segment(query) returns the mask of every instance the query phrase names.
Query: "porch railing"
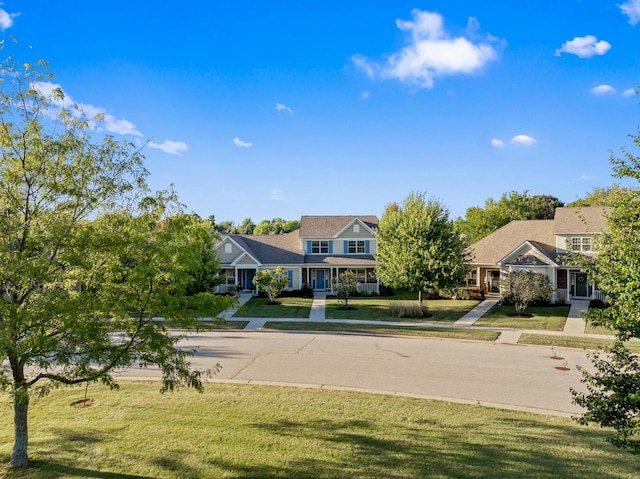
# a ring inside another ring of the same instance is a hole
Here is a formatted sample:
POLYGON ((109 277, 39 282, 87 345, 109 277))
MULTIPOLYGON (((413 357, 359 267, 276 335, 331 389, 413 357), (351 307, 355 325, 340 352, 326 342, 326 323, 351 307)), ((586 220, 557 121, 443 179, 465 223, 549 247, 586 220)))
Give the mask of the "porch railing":
POLYGON ((370 294, 373 293, 379 293, 378 287, 378 283, 362 283, 358 282, 357 285, 357 291, 360 293, 365 292, 370 294))

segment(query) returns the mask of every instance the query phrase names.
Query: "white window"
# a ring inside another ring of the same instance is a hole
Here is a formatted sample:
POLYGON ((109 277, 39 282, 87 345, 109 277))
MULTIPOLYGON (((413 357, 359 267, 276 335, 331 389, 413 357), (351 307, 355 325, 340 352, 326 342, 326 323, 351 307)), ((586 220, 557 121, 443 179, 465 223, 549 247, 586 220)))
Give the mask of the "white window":
POLYGON ((365 253, 365 241, 363 240, 350 240, 348 243, 348 253, 351 254, 365 253))
POLYGON ((592 251, 592 244, 591 237, 573 237, 571 240, 571 250, 575 252, 588 252, 592 251))
POLYGON ((359 233, 360 229, 359 226, 361 225, 357 224, 354 224, 353 227, 353 232, 355 233, 359 233))
POLYGON ((225 253, 232 253, 232 244, 230 243, 226 243, 225 246, 225 253))
POLYGON ((235 272, 232 270, 227 270, 226 273, 226 284, 229 285, 235 285, 235 272))
POLYGON ((329 253, 329 248, 328 241, 312 241, 312 245, 311 252, 314 254, 325 254, 329 253))

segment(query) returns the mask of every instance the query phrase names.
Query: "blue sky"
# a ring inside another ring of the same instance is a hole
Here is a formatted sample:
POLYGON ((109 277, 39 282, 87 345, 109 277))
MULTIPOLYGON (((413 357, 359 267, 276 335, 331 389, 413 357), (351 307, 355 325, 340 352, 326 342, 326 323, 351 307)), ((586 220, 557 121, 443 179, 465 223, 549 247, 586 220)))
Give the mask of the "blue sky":
POLYGON ((554 195, 568 203, 597 186, 611 185, 609 154, 631 144, 628 134, 637 132, 640 97, 635 93, 640 81, 640 0, 392 1, 184 1, 178 3, 111 0, 107 2, 5 1, 0 12, 1 35, 17 37, 24 60, 47 59, 66 95, 89 112, 104 112, 105 120, 99 129, 136 142, 151 141, 144 149, 152 188, 161 190, 172 182, 189 211, 223 220, 298 219, 301 215, 382 214, 385 204, 403 200, 411 191, 423 191, 441 201, 455 217, 464 215, 465 209, 512 190, 554 195))

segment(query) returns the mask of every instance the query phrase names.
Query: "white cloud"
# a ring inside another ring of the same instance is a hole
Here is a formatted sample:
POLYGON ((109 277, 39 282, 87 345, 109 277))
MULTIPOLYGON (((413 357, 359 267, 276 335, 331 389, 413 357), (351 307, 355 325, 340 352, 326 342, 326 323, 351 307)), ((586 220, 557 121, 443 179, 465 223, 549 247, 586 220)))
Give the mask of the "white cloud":
POLYGON ((587 35, 583 37, 574 37, 574 39, 566 42, 555 52, 555 56, 559 56, 563 53, 573 54, 581 58, 590 58, 597 55, 603 55, 607 53, 611 47, 611 44, 603 40, 598 41, 597 37, 591 35, 587 35))
POLYGON ((236 146, 241 147, 248 148, 252 146, 254 144, 250 142, 246 142, 242 140, 238 137, 233 138, 233 142, 236 146))
POLYGON ((371 92, 365 91, 360 94, 360 98, 364 100, 369 98, 370 97, 370 93, 371 92))
POLYGON ((121 135, 125 135, 144 136, 133 123, 125 119, 118 119, 112 115, 107 113, 106 108, 83 103, 76 103, 71 96, 66 93, 59 84, 48 82, 32 82, 31 87, 42 95, 50 99, 54 107, 59 109, 66 108, 78 118, 82 118, 86 120, 93 129, 121 135), (60 92, 63 96, 59 96, 60 92))
POLYGON ((281 103, 276 103, 276 111, 279 112, 285 112, 291 114, 293 114, 294 113, 292 109, 289 107, 281 103))
POLYGON ((413 21, 396 20, 396 25, 400 30, 410 33, 411 39, 407 45, 399 51, 389 56, 386 61, 379 62, 371 61, 359 54, 352 56, 351 61, 369 77, 390 78, 417 85, 424 88, 433 88, 434 78, 456 74, 470 74, 478 71, 488 63, 497 59, 498 55, 491 43, 497 41, 492 36, 476 42, 477 19, 469 18, 468 38, 462 36, 453 38, 444 29, 443 18, 440 14, 414 9, 412 13, 413 21))
POLYGON ((531 146, 536 143, 536 139, 530 136, 524 134, 520 134, 515 136, 510 140, 511 145, 524 146, 531 146))
POLYGON ((634 26, 640 22, 640 0, 630 0, 620 5, 618 5, 622 12, 629 17, 629 23, 634 26))
POLYGON ((628 88, 630 89, 627 89, 621 94, 625 97, 631 97, 635 95, 636 95, 636 90, 632 88, 628 88))
POLYGON ((13 19, 21 14, 19 13, 7 13, 4 9, 0 9, 0 30, 3 31, 13 26, 13 19))
POLYGON ((491 140, 490 145, 495 148, 500 148, 504 147, 504 142, 498 139, 495 139, 495 138, 491 140))
POLYGON ((178 141, 174 141, 165 139, 163 143, 159 144, 152 141, 148 141, 148 146, 151 148, 160 150, 168 154, 182 156, 182 152, 188 151, 188 145, 184 142, 178 141))
POLYGON ((582 174, 579 178, 580 181, 588 181, 594 178, 593 176, 590 176, 586 174, 582 174))
POLYGON ((287 199, 285 194, 282 190, 278 189, 273 189, 267 198, 270 200, 279 201, 283 201, 287 199))
POLYGON ((606 84, 602 84, 590 89, 590 93, 597 96, 607 95, 611 94, 615 94, 615 89, 611 86, 606 84))

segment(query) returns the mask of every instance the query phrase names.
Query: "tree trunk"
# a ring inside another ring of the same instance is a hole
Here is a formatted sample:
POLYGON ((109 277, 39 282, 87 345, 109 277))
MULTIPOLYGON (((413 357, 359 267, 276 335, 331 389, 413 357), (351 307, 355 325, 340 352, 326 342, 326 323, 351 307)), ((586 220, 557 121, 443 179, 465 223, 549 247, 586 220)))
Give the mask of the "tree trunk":
POLYGON ((27 450, 28 444, 28 411, 29 399, 17 397, 14 400, 14 447, 11 462, 11 466, 16 467, 25 467, 28 462, 27 450))
POLYGON ((419 306, 422 306, 423 300, 423 294, 422 290, 419 290, 418 293, 418 298, 419 306))

